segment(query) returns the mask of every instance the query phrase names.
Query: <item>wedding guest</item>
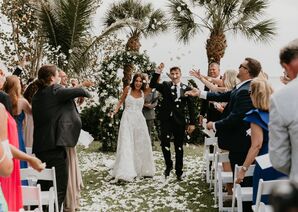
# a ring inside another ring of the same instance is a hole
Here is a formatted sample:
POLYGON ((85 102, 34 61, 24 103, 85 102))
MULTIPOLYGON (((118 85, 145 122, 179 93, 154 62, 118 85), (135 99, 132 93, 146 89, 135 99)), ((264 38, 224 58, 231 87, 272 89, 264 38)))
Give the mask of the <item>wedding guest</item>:
POLYGON ((297 212, 298 210, 298 186, 297 181, 285 181, 287 182, 280 183, 273 188, 271 193, 270 200, 270 204, 272 207, 274 212, 297 212))
MULTIPOLYGON (((221 80, 222 82, 223 83, 218 83, 217 85, 209 81, 211 81, 212 80, 208 80, 206 76, 204 76, 198 71, 192 70, 194 71, 190 71, 190 75, 195 77, 199 79, 210 91, 215 92, 219 92, 221 93, 229 91, 233 89, 239 82, 238 78, 237 77, 238 72, 235 70, 226 70, 221 80)), ((227 103, 225 102, 217 103, 219 102, 211 102, 208 104, 213 104, 215 109, 222 113, 224 112, 224 108, 226 107, 227 103)), ((223 162, 223 170, 226 171, 233 171, 229 162, 225 162, 224 164, 223 162)), ((228 183, 226 186, 229 195, 232 194, 233 183, 228 183)), ((221 151, 225 151, 227 150, 223 150, 221 151)))
POLYGON ((68 77, 66 73, 64 71, 60 70, 59 72, 60 84, 65 87, 68 87, 68 77))
POLYGON ((4 72, 1 68, 0 71, 0 103, 1 103, 5 106, 6 110, 12 114, 12 105, 9 97, 7 93, 6 93, 2 90, 3 88, 3 86, 6 80, 6 77, 4 72))
MULTIPOLYGON (((199 124, 202 125, 202 121, 204 117, 207 118, 207 121, 215 121, 219 120, 221 116, 221 112, 217 110, 217 109, 213 103, 205 99, 202 99, 201 102, 201 107, 199 119, 199 124)), ((210 82, 214 85, 218 85, 216 86, 221 87, 223 86, 223 82, 220 75, 220 68, 219 64, 215 63, 211 63, 208 68, 208 77, 204 78, 206 80, 210 82)), ((209 91, 210 89, 205 85, 204 87, 204 91, 209 91)))
POLYGON ((132 83, 129 86, 125 87, 122 95, 115 109, 110 115, 112 117, 117 113, 124 102, 125 102, 125 107, 122 115, 119 129, 117 145, 116 160, 111 173, 112 177, 115 177, 114 182, 118 182, 118 180, 133 181, 137 177, 153 177, 155 173, 155 168, 150 137, 146 123, 146 121, 142 113, 144 102, 144 97, 148 93, 144 93, 145 85, 143 82, 144 79, 142 73, 136 73, 133 77, 132 83))
MULTIPOLYGON (((25 146, 28 147, 32 147, 33 143, 33 130, 34 130, 33 126, 34 126, 33 122, 33 118, 32 114, 26 114, 24 122, 24 136, 25 146)), ((34 95, 38 89, 37 80, 33 80, 26 88, 23 94, 24 98, 28 101, 31 106, 32 106, 32 99, 34 95)))
MULTIPOLYGON (((12 173, 13 169, 13 163, 7 136, 7 117, 6 110, 3 104, 0 103, 0 176, 6 177, 8 176, 12 173)), ((8 211, 8 209, 6 201, 2 192, 1 185, 0 188, 0 211, 8 211)))
MULTIPOLYGON (((253 80, 250 85, 250 95, 252 100, 253 106, 256 108, 249 111, 244 119, 246 121, 250 123, 251 135, 251 145, 245 160, 243 164, 238 164, 242 166, 238 174, 236 183, 241 183, 245 177, 245 173, 248 168, 255 160, 257 156, 263 155, 268 153, 268 133, 269 111, 269 99, 273 91, 273 90, 267 81, 258 77, 253 80)), ((258 187, 259 180, 262 179, 265 181, 272 180, 287 176, 283 174, 270 167, 271 168, 262 169, 256 161, 256 166, 254 170, 253 179, 253 204, 255 204, 258 187)), ((268 198, 263 195, 261 201, 266 204, 269 204, 268 198)))
MULTIPOLYGON (((77 209, 79 209, 79 204, 81 188, 83 187, 83 182, 80 169, 78 160, 76 147, 66 147, 68 170, 69 175, 68 176, 68 181, 66 194, 65 199, 63 205, 63 211, 66 212, 73 212, 77 209)), ((67 74, 63 71, 59 70, 59 76, 61 79, 60 84, 64 87, 68 87, 68 78, 67 74)), ((72 87, 79 87, 78 80, 76 80, 72 79, 72 87)), ((72 115, 65 112, 62 116, 67 116, 72 115)), ((87 87, 87 81, 86 81, 82 83, 87 87)), ((78 97, 78 99, 83 99, 83 97, 78 97)), ((74 103, 76 108, 78 106, 74 103)))
MULTIPOLYGON (((23 122, 25 118, 26 114, 32 114, 31 106, 26 99, 22 97, 21 92, 21 85, 20 80, 17 76, 13 75, 12 76, 8 76, 4 85, 4 90, 9 96, 12 103, 12 112, 15 119, 17 123, 18 128, 19 148, 21 151, 26 152, 25 143, 23 133, 23 122)), ((26 162, 25 161, 21 161, 21 168, 27 168, 28 166, 26 162)))
POLYGON ((44 166, 41 161, 37 158, 22 152, 18 148, 19 143, 18 142, 18 134, 17 127, 16 123, 14 119, 8 112, 4 110, 5 112, 1 111, 0 116, 4 116, 0 120, 1 123, 0 128, 6 126, 6 130, 7 132, 6 137, 9 142, 9 146, 12 156, 8 156, 11 155, 7 153, 7 157, 13 157, 13 170, 9 177, 0 177, 0 182, 2 190, 8 206, 8 211, 19 211, 19 209, 23 207, 22 200, 21 182, 20 177, 20 164, 19 160, 27 161, 31 167, 39 171, 43 170, 44 166))
POLYGON ((158 91, 157 93, 156 89, 151 89, 149 86, 149 78, 148 74, 143 74, 144 76, 146 87, 146 89, 150 89, 151 90, 147 92, 149 93, 145 96, 145 101, 143 109, 143 111, 142 111, 145 118, 152 144, 153 147, 154 145, 154 143, 152 135, 154 127, 154 122, 156 114, 155 113, 155 107, 157 106, 158 100, 158 91))
MULTIPOLYGON (((231 165, 233 171, 236 164, 243 164, 251 144, 250 137, 246 135, 249 128, 249 124, 243 120, 245 114, 253 108, 252 102, 249 93, 249 89, 251 80, 258 76, 262 68, 260 62, 252 58, 247 58, 240 64, 237 77, 241 81, 233 90, 222 93, 202 92, 195 88, 193 90, 186 93, 187 95, 200 96, 200 98, 204 98, 211 101, 228 102, 226 107, 220 120, 215 122, 207 122, 207 129, 216 131, 216 135, 218 138, 218 142, 219 148, 229 151, 229 158, 231 165)), ((252 186, 252 179, 248 178, 245 178, 241 184, 243 186, 252 186)), ((243 207, 245 211, 251 211, 251 202, 244 202, 243 207)))
MULTIPOLYGON (((211 82, 206 78, 208 77, 204 76, 198 71, 192 70, 194 71, 190 71, 190 75, 195 77, 199 79, 210 91, 215 92, 226 92, 232 90, 239 82, 238 78, 237 77, 238 72, 234 70, 226 70, 221 80, 220 86, 211 82)), ((226 104, 227 103, 221 103, 211 102, 208 104, 213 104, 215 109, 222 113, 226 104)))
MULTIPOLYGON (((65 88, 58 84, 59 80, 57 66, 48 64, 50 65, 43 65, 38 72, 38 90, 33 97, 32 102, 32 109, 34 125, 33 144, 33 153, 43 161, 46 162, 47 167, 50 168, 54 166, 56 171, 57 187, 59 210, 65 198, 67 188, 68 176, 68 172, 66 148, 67 146, 72 147, 76 145, 81 128, 81 120, 74 103, 73 99, 80 96, 89 97, 90 95, 84 88, 65 88)), ((41 186, 43 190, 47 190, 52 186, 46 182, 41 182, 41 186)))
POLYGON ((188 134, 191 134, 195 128, 194 124, 195 122, 194 112, 194 108, 192 98, 186 96, 183 94, 191 88, 181 82, 181 71, 179 67, 172 67, 170 70, 170 77, 172 81, 165 81, 162 83, 158 83, 158 79, 160 76, 164 68, 164 64, 162 62, 158 67, 151 80, 150 85, 151 88, 155 88, 161 94, 163 98, 161 105, 159 116, 161 132, 161 145, 166 167, 164 174, 166 179, 169 176, 171 171, 173 168, 173 162, 171 158, 170 143, 172 134, 174 137, 175 154, 176 160, 175 167, 177 180, 183 180, 183 142, 186 128, 187 124, 189 124, 186 130, 188 134), (186 115, 188 115, 189 123, 187 123, 186 119, 186 115), (188 114, 185 113, 186 109, 188 109, 188 114))
POLYGON ((298 156, 296 153, 298 149, 298 133, 297 128, 298 124, 297 113, 297 105, 298 101, 297 97, 298 83, 298 39, 296 39, 281 49, 279 57, 281 66, 285 69, 286 75, 291 81, 281 89, 273 94, 271 100, 270 112, 269 135, 270 140, 269 145, 269 154, 273 167, 284 174, 289 175, 290 179, 298 179, 298 156))

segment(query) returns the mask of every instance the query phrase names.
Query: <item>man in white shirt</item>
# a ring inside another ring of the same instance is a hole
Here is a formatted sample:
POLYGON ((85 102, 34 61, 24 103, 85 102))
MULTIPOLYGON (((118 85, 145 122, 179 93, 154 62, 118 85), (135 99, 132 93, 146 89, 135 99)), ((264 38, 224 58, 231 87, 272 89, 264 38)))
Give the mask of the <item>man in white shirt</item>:
POLYGON ((272 95, 271 100, 270 112, 269 133, 269 155, 273 167, 279 171, 289 175, 290 179, 298 179, 298 124, 298 76, 297 78, 298 70, 298 38, 290 43, 280 51, 280 64, 285 70, 286 75, 291 81, 283 88, 272 95))

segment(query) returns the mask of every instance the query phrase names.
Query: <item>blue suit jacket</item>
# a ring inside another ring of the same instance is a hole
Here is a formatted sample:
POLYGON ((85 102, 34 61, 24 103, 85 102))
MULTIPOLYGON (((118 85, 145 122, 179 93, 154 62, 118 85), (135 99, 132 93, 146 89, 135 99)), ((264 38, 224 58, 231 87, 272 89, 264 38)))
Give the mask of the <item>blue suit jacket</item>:
POLYGON ((249 94, 250 80, 242 85, 236 90, 236 86, 233 90, 223 93, 207 93, 207 100, 213 101, 224 102, 228 102, 223 113, 221 120, 215 122, 216 132, 218 139, 218 143, 220 148, 228 150, 232 152, 247 152, 250 147, 251 143, 251 138, 247 135, 247 131, 250 127, 249 123, 244 121, 245 114, 253 108, 252 102, 249 94))

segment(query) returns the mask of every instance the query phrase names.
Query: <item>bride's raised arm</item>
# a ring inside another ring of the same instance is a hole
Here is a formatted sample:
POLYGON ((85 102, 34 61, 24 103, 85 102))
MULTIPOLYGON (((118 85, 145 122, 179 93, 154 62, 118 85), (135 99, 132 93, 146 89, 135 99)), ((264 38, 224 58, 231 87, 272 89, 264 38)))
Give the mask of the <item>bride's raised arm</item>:
POLYGON ((112 113, 111 111, 111 117, 113 117, 119 110, 126 98, 129 90, 129 86, 128 86, 126 87, 125 87, 121 96, 116 106, 116 107, 112 113))

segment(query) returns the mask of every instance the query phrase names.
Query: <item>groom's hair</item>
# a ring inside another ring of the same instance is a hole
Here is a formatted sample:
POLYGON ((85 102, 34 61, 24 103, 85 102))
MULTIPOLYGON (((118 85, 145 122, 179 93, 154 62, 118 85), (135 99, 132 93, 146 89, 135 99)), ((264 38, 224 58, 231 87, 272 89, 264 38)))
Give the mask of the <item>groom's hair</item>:
POLYGON ((171 68, 170 67, 170 72, 174 71, 175 70, 179 70, 180 74, 181 73, 181 69, 179 67, 175 66, 171 68))

